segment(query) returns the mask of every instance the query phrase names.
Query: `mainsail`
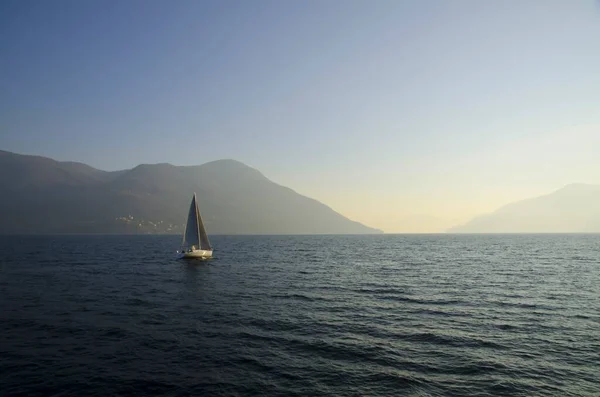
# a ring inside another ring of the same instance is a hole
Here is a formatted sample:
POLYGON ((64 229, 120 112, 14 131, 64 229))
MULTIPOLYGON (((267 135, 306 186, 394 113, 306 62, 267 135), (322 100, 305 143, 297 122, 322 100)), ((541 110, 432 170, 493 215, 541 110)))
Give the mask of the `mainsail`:
POLYGON ((197 222, 199 230, 200 244, 200 249, 205 250, 213 250, 211 245, 201 217, 196 198, 196 195, 194 194, 195 211, 197 216, 197 222))
POLYGON ((202 250, 212 250, 206 231, 201 218, 197 203, 196 194, 194 194, 190 207, 185 231, 182 246, 187 247, 195 246, 202 250))

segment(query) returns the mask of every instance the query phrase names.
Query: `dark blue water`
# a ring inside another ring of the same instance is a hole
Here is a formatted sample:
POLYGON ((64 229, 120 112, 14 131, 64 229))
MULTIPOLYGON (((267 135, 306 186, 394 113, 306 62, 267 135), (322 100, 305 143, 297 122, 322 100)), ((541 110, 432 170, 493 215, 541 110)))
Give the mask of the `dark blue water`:
POLYGON ((600 235, 376 236, 274 237, 212 237, 217 257, 209 262, 192 263, 173 260, 180 239, 176 236, 110 236, 0 237, 0 396, 222 395, 343 396, 600 396, 600 235))

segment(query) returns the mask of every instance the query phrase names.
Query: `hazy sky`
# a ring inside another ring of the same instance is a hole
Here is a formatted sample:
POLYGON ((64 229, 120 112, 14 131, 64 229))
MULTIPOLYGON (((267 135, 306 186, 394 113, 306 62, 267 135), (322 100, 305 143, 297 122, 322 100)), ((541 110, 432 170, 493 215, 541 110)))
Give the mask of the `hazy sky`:
POLYGON ((221 158, 234 158, 259 169, 270 179, 324 202, 348 217, 391 232, 437 231, 514 200, 546 193, 572 182, 600 183, 600 7, 598 1, 553 0, 413 0, 230 1, 76 0, 3 0, 0 4, 0 149, 84 162, 106 170, 128 168, 141 163, 168 162, 179 165, 198 164, 221 158))

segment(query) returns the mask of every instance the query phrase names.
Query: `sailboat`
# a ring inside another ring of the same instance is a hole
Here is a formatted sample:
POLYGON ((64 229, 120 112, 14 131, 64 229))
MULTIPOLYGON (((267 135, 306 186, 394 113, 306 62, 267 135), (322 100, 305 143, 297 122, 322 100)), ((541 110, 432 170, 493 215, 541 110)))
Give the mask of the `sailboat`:
POLYGON ((183 239, 180 252, 181 258, 198 259, 207 259, 212 257, 213 249, 208 238, 198 207, 196 193, 194 193, 188 214, 187 223, 183 235, 183 239))

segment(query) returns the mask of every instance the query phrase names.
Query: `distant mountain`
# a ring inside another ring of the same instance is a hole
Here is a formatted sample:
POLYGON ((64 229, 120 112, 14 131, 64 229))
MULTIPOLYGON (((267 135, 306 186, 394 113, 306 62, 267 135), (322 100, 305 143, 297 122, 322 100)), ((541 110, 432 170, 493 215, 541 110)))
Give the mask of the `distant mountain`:
POLYGON ((0 150, 0 233, 182 233, 193 192, 198 194, 200 209, 209 233, 214 234, 350 234, 380 233, 380 231, 350 220, 323 204, 270 181, 258 171, 234 160, 218 160, 198 166, 176 166, 168 164, 143 164, 129 170, 110 172, 102 171, 81 163, 60 162, 44 157, 23 155, 0 150))
POLYGON ((600 185, 578 184, 570 184, 550 194, 509 204, 490 214, 477 217, 463 225, 452 228, 447 232, 454 233, 538 233, 553 232, 557 233, 568 232, 600 232, 600 185))

